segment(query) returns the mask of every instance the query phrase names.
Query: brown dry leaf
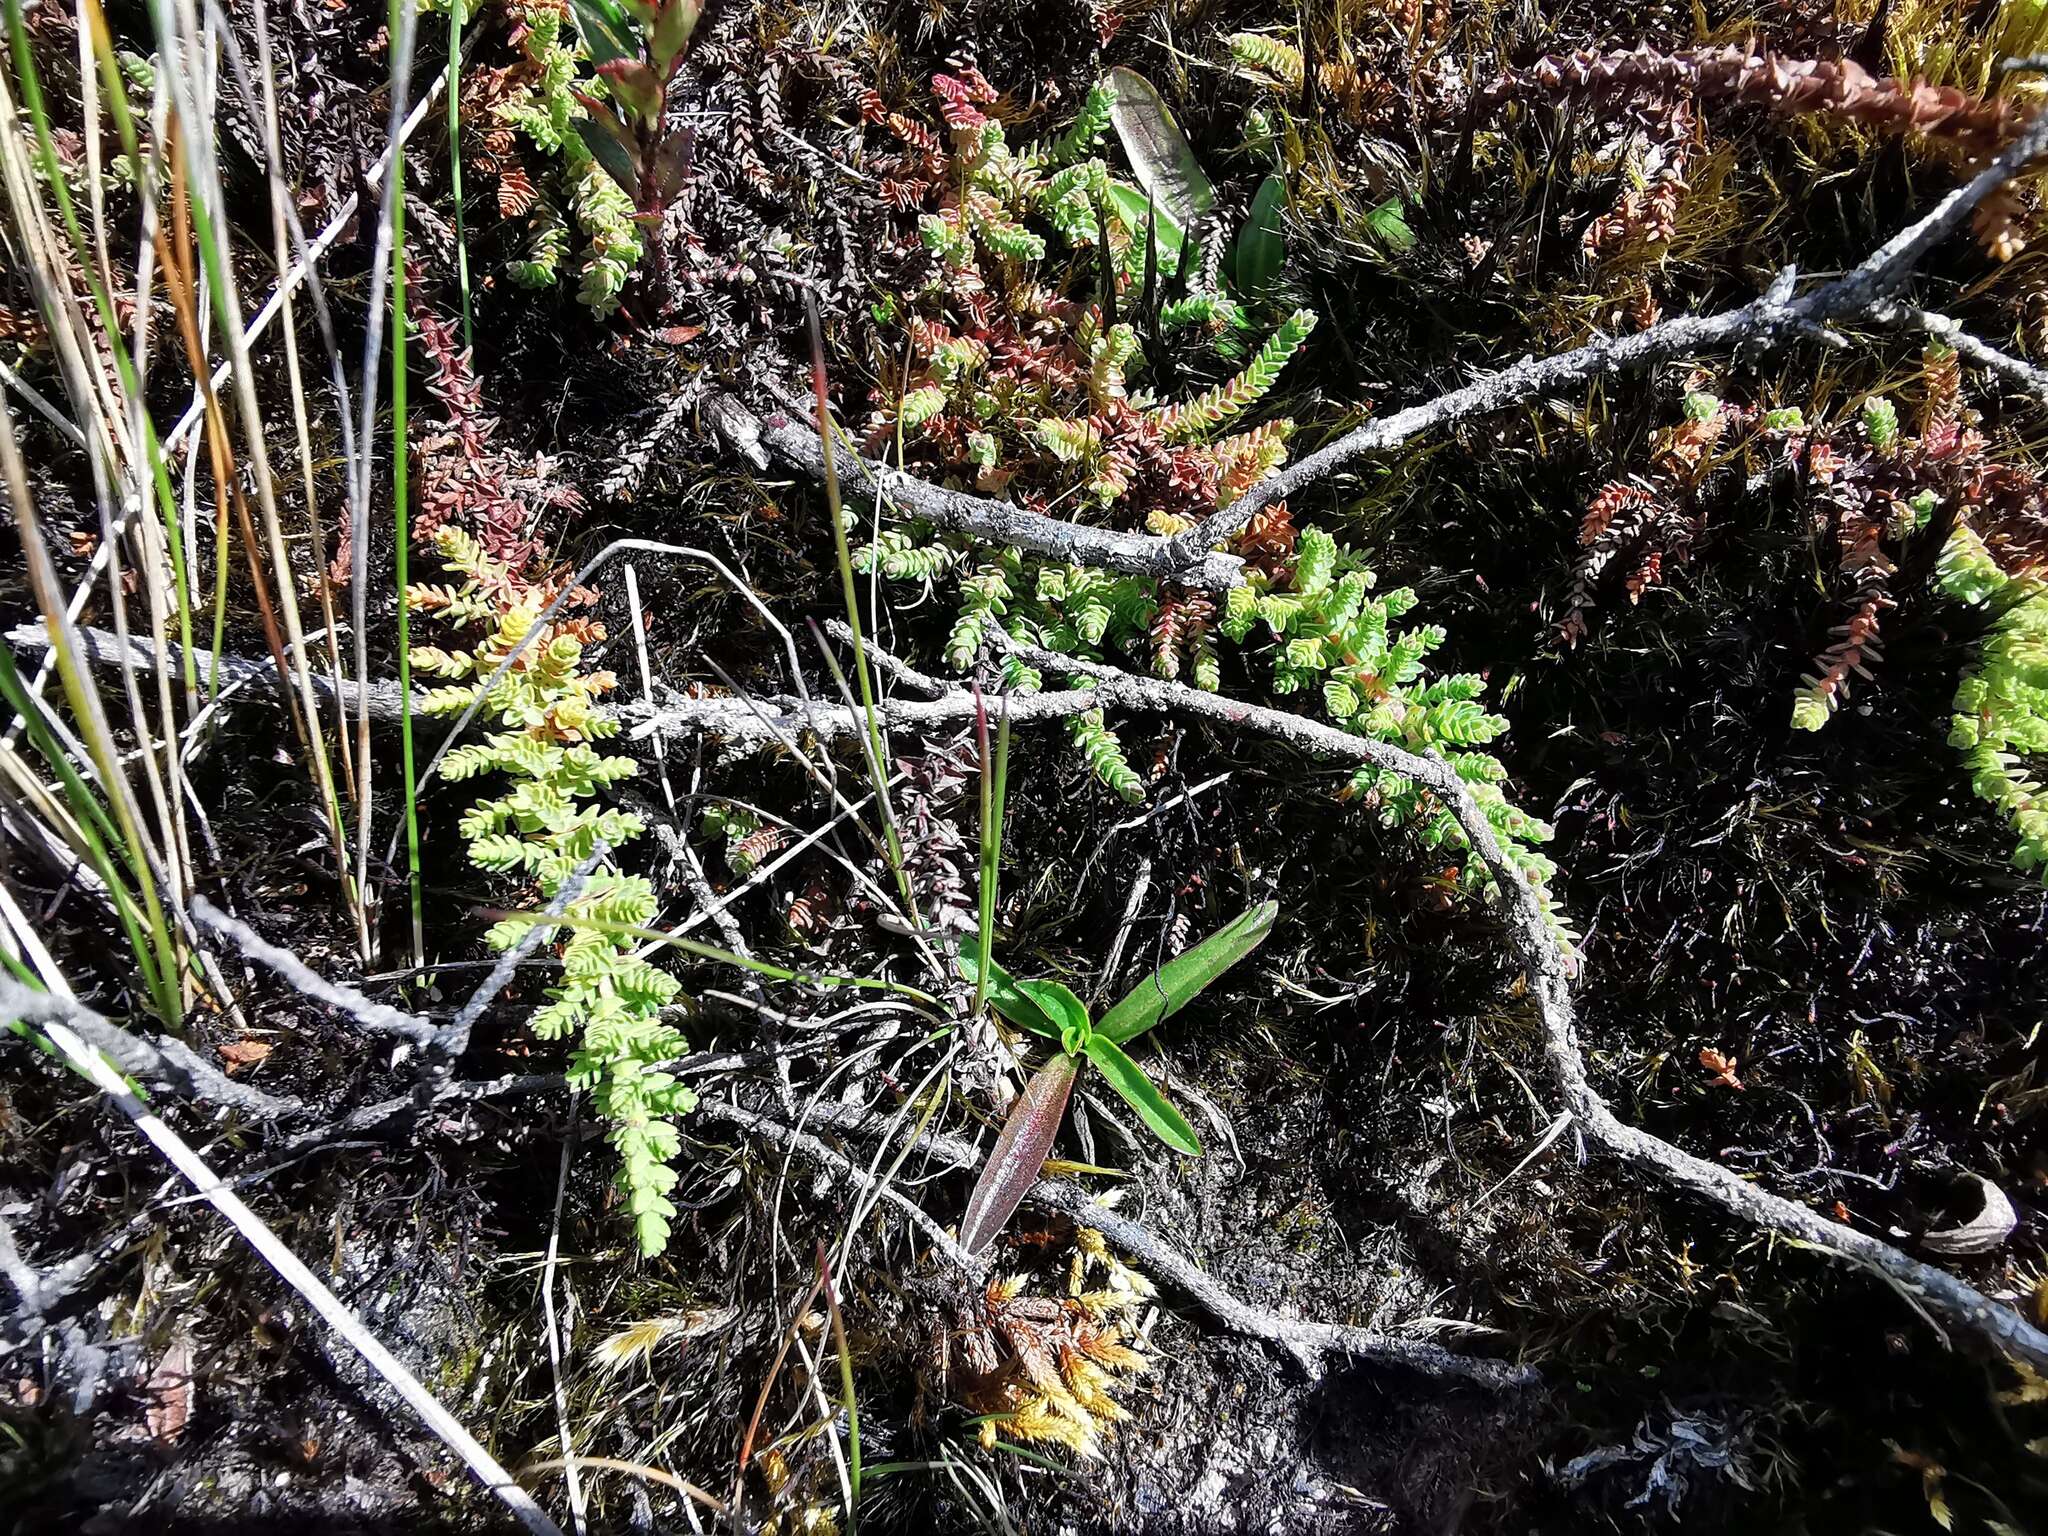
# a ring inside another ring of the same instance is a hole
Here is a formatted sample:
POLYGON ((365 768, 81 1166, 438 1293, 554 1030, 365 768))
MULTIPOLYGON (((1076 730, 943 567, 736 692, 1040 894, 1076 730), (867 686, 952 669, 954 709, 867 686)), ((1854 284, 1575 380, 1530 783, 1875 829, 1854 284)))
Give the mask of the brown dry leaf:
POLYGON ((253 1067, 263 1061, 274 1049, 270 1042, 246 1038, 218 1046, 218 1053, 227 1064, 230 1075, 240 1070, 253 1067))
POLYGON ((145 1388, 148 1401, 145 1411, 145 1423, 151 1438, 164 1445, 174 1444, 181 1436, 191 1416, 194 1394, 191 1345, 188 1339, 181 1336, 172 1342, 158 1362, 145 1388))

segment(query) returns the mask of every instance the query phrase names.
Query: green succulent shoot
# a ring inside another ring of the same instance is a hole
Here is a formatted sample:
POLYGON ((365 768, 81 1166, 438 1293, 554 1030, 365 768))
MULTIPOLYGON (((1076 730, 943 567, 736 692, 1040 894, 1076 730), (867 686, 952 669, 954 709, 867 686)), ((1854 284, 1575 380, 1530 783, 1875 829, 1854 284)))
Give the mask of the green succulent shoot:
MULTIPOLYGON (((1084 1062, 1093 1064, 1154 1134, 1178 1152, 1198 1156, 1202 1147, 1186 1120, 1123 1048, 1192 1001, 1269 936, 1278 915, 1278 905, 1270 901, 1254 907, 1139 982, 1098 1020, 1091 1019, 1087 1005, 1065 985, 1051 980, 1015 979, 991 959, 986 991, 988 1001, 1009 1023, 1058 1043, 1059 1052, 1034 1075, 1014 1105, 971 1196, 960 1232, 961 1245, 971 1256, 983 1252, 1003 1228, 1036 1179, 1059 1128, 1084 1062)), ((970 981, 979 979, 972 945, 965 945, 957 963, 970 981)))

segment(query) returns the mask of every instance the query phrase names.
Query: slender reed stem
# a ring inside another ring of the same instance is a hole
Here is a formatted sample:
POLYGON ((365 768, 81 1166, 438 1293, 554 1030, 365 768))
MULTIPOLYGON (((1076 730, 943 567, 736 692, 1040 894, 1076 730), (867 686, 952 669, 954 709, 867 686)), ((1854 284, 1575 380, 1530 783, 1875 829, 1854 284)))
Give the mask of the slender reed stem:
MULTIPOLYGON (((400 693, 400 728, 407 852, 408 899, 414 964, 424 967, 423 903, 412 704, 409 610, 406 595, 409 584, 409 497, 404 190, 404 157, 395 155, 390 171, 392 192, 390 364, 393 423, 392 473, 395 550, 397 670, 400 693)), ((391 29, 397 29, 404 0, 391 0, 391 29)), ((450 21, 459 36, 459 1, 450 21)), ((455 98, 451 78, 450 109, 453 115, 455 98)))
POLYGON ((998 726, 994 761, 990 760, 987 712, 978 684, 975 689, 977 733, 981 768, 979 898, 976 944, 977 958, 973 1016, 978 1018, 987 1000, 1004 825, 1010 731, 1010 721, 1006 698, 998 726))
MULTIPOLYGON (((887 789, 886 756, 864 640, 844 510, 838 487, 822 337, 815 301, 806 295, 812 354, 812 370, 827 496, 835 539, 835 549, 855 663, 855 673, 866 724, 864 751, 882 822, 889 862, 909 922, 922 926, 905 870, 902 848, 887 789)), ((835 665, 827 652, 828 664, 835 665)))
POLYGON ((591 917, 483 909, 478 914, 495 922, 557 925, 596 932, 615 939, 631 939, 644 944, 657 944, 677 949, 697 957, 737 967, 771 979, 812 986, 885 991, 936 1009, 938 1000, 922 990, 882 978, 799 972, 681 935, 591 917))
MULTIPOLYGON (((148 868, 138 818, 104 711, 82 663, 76 634, 64 614, 63 595, 27 482, 16 439, 12 413, 0 395, 0 472, 12 501, 31 588, 49 631, 59 677, 113 814, 131 867, 148 868)), ((182 1004, 174 979, 182 974, 179 952, 172 939, 153 879, 143 878, 138 883, 150 935, 159 960, 155 1005, 166 1027, 175 1030, 182 1025, 182 1004)), ((18 0, 9 7, 18 25, 18 0)))

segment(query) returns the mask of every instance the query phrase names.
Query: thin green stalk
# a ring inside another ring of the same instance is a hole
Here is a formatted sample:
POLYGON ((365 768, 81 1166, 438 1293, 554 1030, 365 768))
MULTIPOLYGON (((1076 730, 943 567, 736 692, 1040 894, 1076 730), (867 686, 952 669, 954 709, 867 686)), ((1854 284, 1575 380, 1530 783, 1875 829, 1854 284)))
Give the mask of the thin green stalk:
POLYGON ((973 1017, 979 1017, 985 1004, 991 970, 990 965, 1005 813, 1010 724, 1006 698, 998 726, 995 756, 991 764, 986 709, 977 685, 977 726, 981 767, 979 901, 976 972, 973 1017))
MULTIPOLYGON (((121 770, 119 753, 98 698, 81 664, 77 636, 65 615, 62 594, 20 458, 11 411, 0 394, 0 472, 12 500, 30 584, 49 632, 58 675, 114 816, 126 856, 133 868, 149 869, 140 828, 121 770)), ((170 979, 180 975, 178 955, 152 878, 138 881, 150 939, 158 959, 157 985, 153 999, 167 1029, 180 1029, 184 1013, 170 979)), ((12 19, 19 25, 19 0, 9 0, 12 19)))
MULTIPOLYGON (((855 661, 855 670, 866 726, 864 746, 892 869, 909 922, 922 926, 905 869, 901 844, 887 790, 886 757, 865 648, 845 514, 838 486, 821 329, 814 301, 806 296, 812 351, 812 370, 827 496, 833 526, 836 556, 855 661)), ((827 661, 838 671, 827 652, 827 661)))
POLYGON ((821 1240, 817 1245, 816 1259, 822 1288, 827 1304, 837 1357, 843 1405, 847 1416, 849 1502, 848 1507, 848 1536, 856 1536, 862 1479, 861 1438, 858 1407, 850 1353, 840 1304, 829 1274, 824 1246, 821 1240))
POLYGON ((675 948, 694 956, 734 966, 774 980, 807 985, 885 991, 937 1009, 938 1001, 925 991, 885 979, 799 972, 680 935, 584 916, 482 909, 481 915, 496 922, 557 925, 600 933, 610 937, 675 948))
MULTIPOLYGON (((51 731, 39 705, 22 684, 10 650, 0 646, 0 696, 20 717, 30 741, 56 776, 84 849, 84 862, 94 869, 105 885, 148 995, 160 1010, 173 994, 164 985, 162 972, 146 940, 132 890, 109 853, 109 844, 120 846, 121 838, 99 799, 86 784, 51 731)), ((123 848, 123 862, 137 885, 149 879, 146 867, 138 864, 131 849, 123 848)))
MULTIPOLYGON (((189 705, 198 695, 185 557, 177 505, 152 418, 142 404, 141 384, 111 299, 92 262, 90 248, 63 177, 40 84, 30 49, 20 0, 4 0, 17 79, 34 131, 37 163, 82 266, 119 380, 140 421, 144 450, 173 567, 185 688, 189 705)), ((142 163, 133 145, 134 125, 124 97, 110 93, 110 106, 127 150, 139 168, 142 163)))
POLYGON ((465 349, 473 346, 472 302, 467 248, 460 134, 460 76, 462 53, 462 33, 467 17, 466 0, 451 0, 449 12, 448 57, 445 94, 447 103, 454 233, 462 332, 465 349))
MULTIPOLYGON (((228 253, 225 222, 215 217, 213 202, 222 192, 209 141, 181 131, 181 165, 185 170, 182 211, 190 215, 213 312, 230 351, 248 465, 255 485, 276 586, 277 605, 290 646, 291 662, 284 660, 284 643, 270 636, 280 673, 280 687, 290 696, 296 681, 296 699, 287 701, 303 739, 315 787, 328 819, 330 843, 345 904, 359 912, 362 896, 350 872, 344 825, 333 771, 311 686, 311 672, 295 592, 295 580, 284 540, 250 360, 243 337, 239 298, 228 253)), ((264 603, 255 530, 237 489, 229 490, 244 525, 251 573, 258 586, 259 607, 264 603)), ((173 106, 181 123, 189 127, 197 112, 174 94, 173 106)), ((160 37, 172 36, 170 20, 159 5, 154 9, 160 37)), ((203 357, 194 366, 204 376, 203 357)))
MULTIPOLYGON (((401 703, 400 729, 407 843, 408 889, 414 964, 424 966, 423 906, 411 684, 409 609, 405 597, 409 584, 409 545, 405 238, 404 217, 404 155, 398 152, 391 157, 393 204, 391 260, 391 383, 393 422, 392 472, 395 533, 395 578, 397 594, 397 669, 401 703)), ((389 28, 395 33, 400 24, 400 0, 391 0, 389 28)))

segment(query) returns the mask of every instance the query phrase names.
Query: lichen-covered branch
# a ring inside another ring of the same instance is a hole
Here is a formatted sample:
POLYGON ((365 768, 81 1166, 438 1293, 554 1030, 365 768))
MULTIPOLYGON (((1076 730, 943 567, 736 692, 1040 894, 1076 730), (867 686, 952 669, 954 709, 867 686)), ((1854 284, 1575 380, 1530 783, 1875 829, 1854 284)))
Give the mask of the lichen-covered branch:
MULTIPOLYGON (((1189 585, 1221 589, 1239 581, 1237 560, 1215 552, 1262 511, 1361 460, 1462 420, 1506 410, 1594 378, 1744 346, 1769 347, 1802 337, 1836 341, 1828 325, 1880 313, 1925 256, 2048 147, 2048 113, 2018 125, 2001 105, 1987 117, 1937 91, 1868 88, 1838 70, 1787 74, 1784 61, 1757 60, 1740 49, 1681 59, 1674 77, 1723 84, 1734 95, 1777 92, 1773 100, 1804 110, 1819 102, 1929 131, 1928 124, 1968 143, 1979 155, 2004 145, 1982 169, 1848 272, 1795 298, 1795 273, 1786 269, 1756 299, 1717 314, 1676 317, 1626 337, 1599 337, 1561 354, 1523 360, 1418 405, 1375 418, 1267 479, 1191 528, 1168 538, 1121 533, 1035 515, 1008 503, 938 487, 846 454, 838 456, 846 485, 866 495, 886 494, 902 512, 1001 546, 1014 546, 1068 561, 1155 576, 1175 575, 1189 585)), ((764 469, 772 456, 816 479, 823 476, 823 447, 814 427, 782 416, 765 423, 728 395, 706 401, 705 417, 727 445, 764 469)), ((1557 73, 1559 90, 1582 76, 1587 90, 1620 66, 1596 59, 1557 73)), ((2004 355, 1948 338, 1974 360, 2020 382, 2004 355)), ((1649 66, 1634 55, 1624 55, 1638 71, 1649 66)))
POLYGON ((61 1022, 129 1078, 148 1089, 238 1111, 257 1120, 272 1121, 303 1113, 305 1106, 295 1099, 277 1097, 227 1077, 182 1042, 168 1037, 150 1039, 117 1026, 75 1000, 26 987, 12 978, 0 976, 0 1017, 30 1026, 47 1021, 61 1022))
MULTIPOLYGON (((945 488, 890 470, 840 446, 835 451, 835 468, 847 493, 885 500, 903 515, 921 519, 942 530, 962 532, 997 546, 1012 546, 1072 563, 1146 574, 1159 570, 1162 540, 1154 536, 1126 533, 1048 517, 999 500, 945 488)), ((723 440, 764 468, 769 455, 817 480, 824 475, 824 448, 814 424, 780 415, 760 420, 730 396, 715 396, 705 402, 704 416, 723 440)), ((1205 551, 1184 562, 1180 579, 1190 585, 1222 589, 1240 582, 1242 562, 1235 557, 1205 551)))

